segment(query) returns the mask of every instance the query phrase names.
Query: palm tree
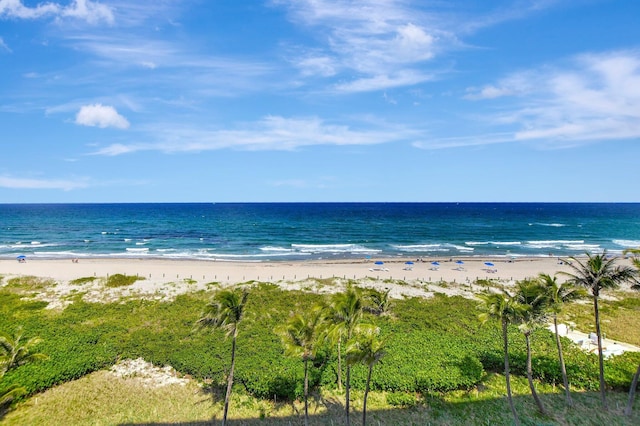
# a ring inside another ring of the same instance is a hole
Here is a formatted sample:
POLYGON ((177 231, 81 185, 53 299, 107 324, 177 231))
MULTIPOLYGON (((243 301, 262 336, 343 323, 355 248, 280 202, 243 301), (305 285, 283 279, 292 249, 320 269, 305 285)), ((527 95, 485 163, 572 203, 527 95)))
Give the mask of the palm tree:
POLYGON ((232 389, 235 363, 236 343, 238 332, 238 326, 243 317, 244 310, 249 293, 246 289, 242 290, 238 289, 234 290, 226 289, 218 292, 213 296, 212 302, 207 305, 201 317, 197 322, 197 326, 204 328, 222 329, 226 331, 226 337, 232 336, 231 364, 228 376, 223 415, 222 425, 225 426, 227 419, 230 397, 232 389))
POLYGON ((532 368, 531 333, 544 322, 546 313, 547 299, 543 287, 539 282, 530 280, 517 281, 516 288, 515 300, 524 308, 518 312, 519 329, 523 332, 525 338, 527 354, 526 369, 527 378, 532 395, 540 413, 547 416, 547 414, 534 386, 532 368))
MULTIPOLYGON (((339 384, 340 382, 341 360, 340 347, 340 343, 343 337, 348 341, 352 338, 363 315, 363 300, 360 290, 349 284, 344 292, 333 295, 330 313, 334 326, 331 334, 338 337, 338 354, 339 384)), ((345 399, 346 425, 350 426, 350 380, 351 366, 346 364, 345 399)))
POLYGON ((369 327, 362 327, 359 331, 349 343, 346 350, 346 356, 347 364, 350 365, 358 363, 362 363, 368 367, 368 371, 364 395, 362 425, 366 426, 366 408, 373 368, 385 355, 385 342, 379 339, 379 328, 371 326, 369 327))
POLYGON ((555 333, 556 344, 558 352, 560 366, 563 379, 563 383, 565 390, 566 400, 567 406, 573 406, 573 401, 571 396, 561 342, 558 330, 558 315, 561 311, 564 304, 577 300, 581 298, 585 297, 586 293, 584 289, 567 283, 562 283, 558 282, 556 276, 552 277, 547 274, 539 274, 539 280, 545 292, 548 303, 547 309, 552 315, 555 333))
POLYGON ((391 302, 389 296, 390 288, 383 292, 375 289, 369 289, 367 293, 367 299, 369 306, 365 306, 365 310, 374 314, 378 316, 387 315, 391 308, 391 302))
MULTIPOLYGON (((11 369, 33 362, 42 361, 48 359, 47 355, 41 353, 33 352, 33 348, 42 341, 40 338, 36 337, 30 339, 23 343, 22 341, 23 335, 22 327, 19 327, 14 336, 4 333, 0 333, 0 380, 5 373, 11 369)), ((27 389, 16 384, 10 386, 0 394, 0 408, 11 402, 16 397, 25 393, 27 389)))
POLYGON ((508 345, 508 325, 516 320, 523 308, 517 302, 509 293, 503 290, 502 292, 498 293, 487 291, 478 294, 480 301, 478 308, 481 312, 479 315, 480 322, 485 323, 491 319, 496 320, 501 324, 502 330, 504 356, 505 376, 508 400, 514 419, 516 426, 520 424, 519 418, 515 409, 511 390, 508 345))
POLYGON ((32 338, 23 343, 21 341, 23 337, 23 332, 22 327, 18 327, 14 337, 5 333, 0 333, 0 378, 9 370, 31 362, 49 359, 45 354, 32 352, 33 347, 43 341, 37 337, 32 338))
POLYGON ((304 393, 305 415, 305 426, 308 426, 308 362, 315 359, 317 349, 319 342, 319 337, 322 331, 323 313, 321 306, 315 306, 310 310, 294 314, 288 319, 285 325, 277 330, 281 337, 287 355, 301 358, 304 364, 304 393))
MULTIPOLYGON (((628 403, 624 411, 624 415, 631 416, 634 399, 640 377, 640 363, 633 377, 629 392, 629 396, 628 403)), ((623 252, 625 255, 631 252, 634 256, 632 258, 632 263, 636 269, 636 273, 640 273, 640 249, 628 249, 623 252)), ((640 283, 637 282, 631 287, 636 290, 640 290, 640 283)))
POLYGON ((606 398, 606 394, 604 374, 604 364, 598 302, 601 290, 615 289, 623 282, 630 280, 634 277, 635 272, 631 267, 615 266, 616 258, 607 256, 606 251, 601 254, 592 255, 587 252, 587 259, 583 262, 576 258, 571 257, 572 262, 568 262, 569 266, 573 269, 573 273, 567 272, 558 272, 569 277, 568 282, 585 288, 592 293, 598 347, 600 392, 602 405, 605 410, 608 409, 606 398))

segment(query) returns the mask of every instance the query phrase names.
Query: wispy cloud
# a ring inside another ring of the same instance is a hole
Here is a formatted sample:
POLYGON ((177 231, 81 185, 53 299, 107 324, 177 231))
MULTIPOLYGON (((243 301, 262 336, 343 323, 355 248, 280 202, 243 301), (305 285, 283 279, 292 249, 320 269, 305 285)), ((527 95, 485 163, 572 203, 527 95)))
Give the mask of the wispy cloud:
POLYGON ((363 0, 358 2, 301 0, 272 0, 273 4, 286 8, 293 23, 310 31, 321 45, 309 50, 308 45, 300 48, 303 53, 291 60, 304 76, 332 77, 341 76, 340 83, 333 85, 334 90, 345 92, 361 92, 416 85, 432 80, 439 67, 433 60, 443 52, 465 47, 459 37, 511 20, 521 19, 557 4, 557 0, 524 1, 520 0, 501 2, 498 7, 482 3, 471 13, 453 8, 443 2, 415 2, 399 0, 363 0), (427 71, 426 66, 432 66, 433 70, 427 71))
POLYGON ((287 118, 279 116, 268 116, 257 122, 245 124, 235 129, 211 130, 197 129, 192 127, 186 128, 180 125, 170 125, 160 129, 156 124, 148 137, 157 143, 113 144, 97 150, 92 155, 115 156, 139 151, 186 152, 197 152, 224 149, 257 150, 294 150, 302 147, 322 145, 344 146, 349 145, 369 145, 401 141, 416 136, 414 131, 396 126, 379 126, 365 130, 357 130, 346 125, 326 123, 318 117, 304 118, 287 118))
POLYGON ((67 191, 89 187, 85 179, 71 180, 61 180, 53 179, 49 180, 45 179, 17 178, 6 176, 0 176, 0 187, 12 189, 58 189, 67 191))
POLYGON ((470 88, 465 97, 471 100, 497 103, 493 108, 502 108, 502 112, 482 117, 484 121, 498 127, 511 127, 511 132, 502 133, 496 138, 494 133, 420 143, 416 145, 423 148, 442 148, 497 143, 530 141, 543 148, 560 148, 573 147, 597 141, 608 141, 640 138, 640 51, 633 50, 583 54, 572 58, 563 66, 548 66, 516 73, 480 88, 470 88))
POLYGON ((76 116, 75 123, 79 125, 104 128, 111 127, 122 129, 128 128, 130 124, 126 118, 118 113, 114 107, 110 106, 105 106, 101 104, 93 104, 91 105, 86 105, 81 107, 76 116))
POLYGON ((12 51, 9 47, 5 42, 3 38, 1 36, 0 39, 0 51, 3 51, 11 53, 12 51))
POLYGON ((292 22, 326 35, 322 47, 314 49, 311 53, 307 52, 292 60, 305 76, 314 72, 323 77, 332 76, 346 71, 359 73, 352 80, 335 86, 338 91, 367 91, 414 84, 431 79, 429 74, 412 68, 433 58, 438 50, 451 41, 452 34, 435 26, 429 16, 410 7, 407 2, 372 0, 356 2, 326 1, 320 2, 309 0, 290 2, 281 0, 273 3, 288 8, 292 22))
POLYGON ((0 0, 0 17, 5 17, 15 19, 37 19, 50 16, 59 19, 68 18, 72 18, 84 21, 93 24, 104 22, 110 24, 114 24, 114 17, 113 12, 110 7, 95 1, 87 0, 74 0, 67 6, 63 6, 58 3, 51 2, 38 4, 34 7, 25 6, 21 0, 0 0))

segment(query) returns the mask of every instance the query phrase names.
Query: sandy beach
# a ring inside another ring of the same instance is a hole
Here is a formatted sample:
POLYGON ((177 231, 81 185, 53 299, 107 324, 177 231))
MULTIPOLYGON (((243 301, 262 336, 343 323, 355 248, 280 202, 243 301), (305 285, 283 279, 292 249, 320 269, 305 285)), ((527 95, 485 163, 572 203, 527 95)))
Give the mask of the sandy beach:
POLYGON ((372 260, 357 260, 258 262, 237 262, 189 260, 133 259, 120 258, 108 259, 79 259, 77 263, 69 259, 29 259, 23 263, 8 259, 0 260, 0 273, 6 277, 11 276, 27 275, 50 278, 56 281, 63 282, 90 276, 102 277, 117 273, 145 277, 146 281, 157 283, 173 282, 187 279, 199 282, 216 282, 231 284, 255 280, 267 282, 289 281, 294 282, 309 278, 323 279, 328 278, 397 280, 412 281, 469 283, 481 279, 491 279, 503 281, 512 281, 535 276, 543 272, 552 275, 559 271, 571 271, 567 265, 559 263, 557 258, 539 258, 520 258, 513 260, 497 259, 451 258, 409 259, 375 259, 384 264, 377 264, 372 260), (434 261, 440 262, 440 266, 432 265, 434 261), (484 262, 491 262, 494 266, 487 266, 484 262), (406 261, 412 261, 414 265, 407 265, 406 261), (459 264, 459 259, 465 263, 459 264))
MULTIPOLYGON (((493 280, 507 287, 516 281, 543 273, 553 275, 560 271, 571 271, 570 267, 556 258, 537 258, 510 259, 448 258, 410 259, 354 260, 274 262, 232 262, 189 260, 131 259, 122 258, 106 259, 79 259, 76 263, 70 259, 28 259, 23 263, 7 259, 0 260, 0 276, 4 277, 3 283, 14 277, 29 276, 52 279, 56 284, 38 297, 50 302, 52 307, 68 304, 64 300, 69 295, 82 290, 86 301, 111 301, 123 297, 135 296, 169 300, 179 294, 210 288, 212 282, 223 286, 254 281, 275 283, 283 288, 325 292, 339 291, 347 280, 357 280, 360 286, 389 290, 392 297, 429 297, 436 292, 471 297, 482 288, 475 283, 483 279, 493 280), (100 281, 112 274, 136 275, 144 279, 124 288, 106 288, 100 281), (87 277, 96 277, 95 281, 80 286, 72 285, 70 281, 87 277), (335 278, 333 285, 327 285, 327 279, 335 278), (487 266, 485 262, 491 262, 494 266, 487 266), (440 266, 433 265, 436 260, 440 266)), ((619 264, 627 264, 628 260, 620 259, 619 264)))

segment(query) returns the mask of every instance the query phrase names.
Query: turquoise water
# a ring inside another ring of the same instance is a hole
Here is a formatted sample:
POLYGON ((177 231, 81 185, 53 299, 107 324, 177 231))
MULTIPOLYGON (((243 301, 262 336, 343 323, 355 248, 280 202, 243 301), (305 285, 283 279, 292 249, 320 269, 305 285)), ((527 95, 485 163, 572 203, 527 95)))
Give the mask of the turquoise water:
POLYGON ((199 203, 195 204, 0 204, 0 258, 13 258, 19 255, 40 258, 105 257, 118 258, 183 258, 266 261, 280 260, 381 257, 464 256, 566 256, 606 250, 615 255, 627 248, 640 248, 640 203, 371 203, 199 203))

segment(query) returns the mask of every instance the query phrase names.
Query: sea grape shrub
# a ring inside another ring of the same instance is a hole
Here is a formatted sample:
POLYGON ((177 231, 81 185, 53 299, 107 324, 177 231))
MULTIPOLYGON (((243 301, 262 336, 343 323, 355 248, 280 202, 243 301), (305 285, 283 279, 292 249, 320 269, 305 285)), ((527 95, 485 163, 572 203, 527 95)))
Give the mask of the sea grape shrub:
POLYGON ((40 392, 59 384, 78 379, 90 373, 113 365, 117 358, 117 349, 109 343, 113 330, 108 326, 103 325, 95 328, 85 333, 78 333, 60 328, 58 336, 50 336, 51 329, 45 328, 40 329, 43 340, 39 347, 40 352, 50 354, 47 363, 26 365, 6 373, 1 386, 9 386, 13 384, 19 384, 25 387, 28 395, 40 392))
POLYGON ((605 379, 608 386, 615 390, 623 392, 627 392, 631 384, 631 380, 636 371, 637 367, 640 363, 640 353, 636 352, 626 352, 617 356, 613 356, 605 361, 605 379))

